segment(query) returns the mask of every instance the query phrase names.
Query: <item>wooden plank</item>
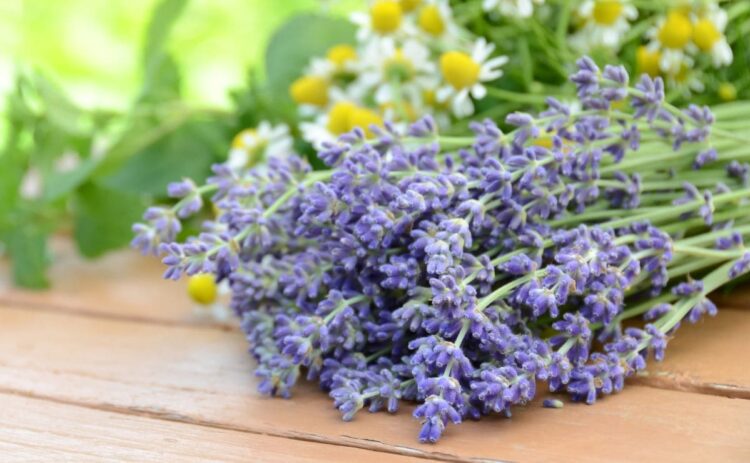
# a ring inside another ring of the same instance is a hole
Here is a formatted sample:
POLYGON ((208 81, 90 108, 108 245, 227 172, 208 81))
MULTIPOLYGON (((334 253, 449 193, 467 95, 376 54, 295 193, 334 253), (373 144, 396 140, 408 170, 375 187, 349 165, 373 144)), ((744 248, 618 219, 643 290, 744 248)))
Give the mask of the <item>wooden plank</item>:
POLYGON ((0 394, 0 455, 5 463, 38 461, 115 462, 131 461, 138 462, 172 461, 187 462, 239 462, 258 461, 271 463, 302 462, 383 462, 404 463, 422 461, 413 458, 359 449, 321 444, 137 416, 130 414, 116 413, 26 397, 0 394))
POLYGON ((185 282, 166 281, 161 277, 165 267, 153 256, 143 256, 132 250, 126 249, 114 252, 95 260, 86 260, 79 255, 70 240, 63 237, 55 237, 51 243, 55 258, 49 272, 52 288, 45 291, 26 290, 14 286, 10 280, 7 261, 0 261, 0 302, 11 303, 46 310, 53 310, 146 321, 166 323, 217 325, 206 310, 198 310, 187 295, 185 282))
POLYGON ((664 362, 651 362, 648 371, 639 376, 637 382, 644 385, 750 399, 750 370, 747 363, 750 358, 750 343, 747 338, 750 333, 750 310, 720 310, 716 317, 706 317, 695 325, 684 323, 669 343, 664 362))
POLYGON ((394 415, 361 413, 352 423, 343 423, 327 397, 311 384, 303 384, 291 400, 265 398, 257 395, 244 340, 239 333, 180 326, 161 326, 8 308, 0 310, 0 323, 5 333, 0 339, 0 389, 83 404, 93 407, 134 412, 163 419, 422 457, 432 460, 467 461, 472 458, 533 461, 750 461, 750 401, 633 386, 592 406, 569 404, 562 410, 545 410, 536 403, 518 409, 512 419, 495 418, 452 426, 438 445, 420 445, 415 438, 419 427, 408 406, 394 415))

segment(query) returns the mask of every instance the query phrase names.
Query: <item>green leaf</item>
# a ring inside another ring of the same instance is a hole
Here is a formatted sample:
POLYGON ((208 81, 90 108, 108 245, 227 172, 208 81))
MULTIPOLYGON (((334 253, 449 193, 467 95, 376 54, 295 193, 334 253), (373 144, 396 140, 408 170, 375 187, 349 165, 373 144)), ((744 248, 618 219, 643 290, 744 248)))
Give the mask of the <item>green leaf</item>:
POLYGON ((142 53, 143 67, 143 83, 138 102, 148 102, 174 100, 180 95, 180 81, 179 70, 174 59, 167 51, 167 42, 174 25, 187 5, 188 0, 162 0, 156 6, 146 31, 142 53))
POLYGON ((74 235, 79 251, 85 256, 90 258, 98 256, 110 250, 123 246, 132 239, 131 225, 140 218, 144 205, 141 195, 116 190, 92 183, 87 183, 77 190, 73 200, 74 228, 74 235))
POLYGON ((193 119, 184 123, 130 157, 121 167, 101 180, 102 184, 121 191, 139 194, 164 195, 167 184, 185 177, 189 177, 199 182, 206 178, 212 164, 221 158, 226 147, 226 136, 225 129, 219 121, 200 119, 193 119))
POLYGON ((26 160, 26 154, 14 147, 15 143, 11 142, 4 152, 0 153, 0 227, 5 221, 7 216, 15 207, 19 198, 20 192, 20 186, 24 176, 26 160))
POLYGON ((12 270, 15 283, 24 287, 40 289, 48 286, 49 282, 46 276, 46 270, 50 260, 47 247, 47 235, 31 223, 26 223, 22 227, 9 230, 2 235, 12 262, 12 270))
POLYGON ((157 61, 161 59, 163 53, 172 28, 176 21, 182 13, 187 5, 188 0, 163 0, 155 6, 153 13, 146 31, 143 52, 143 65, 146 70, 157 61))
POLYGON ((329 47, 342 43, 354 44, 355 38, 355 26, 345 19, 311 14, 302 14, 294 17, 279 28, 270 39, 266 52, 266 65, 267 81, 271 90, 277 97, 288 98, 288 87, 296 78, 300 77, 312 57, 323 55, 329 47))
POLYGON ((63 172, 51 172, 44 180, 44 186, 43 199, 46 201, 54 201, 66 195, 85 182, 98 164, 101 158, 88 158, 83 161, 75 168, 69 171, 63 172))

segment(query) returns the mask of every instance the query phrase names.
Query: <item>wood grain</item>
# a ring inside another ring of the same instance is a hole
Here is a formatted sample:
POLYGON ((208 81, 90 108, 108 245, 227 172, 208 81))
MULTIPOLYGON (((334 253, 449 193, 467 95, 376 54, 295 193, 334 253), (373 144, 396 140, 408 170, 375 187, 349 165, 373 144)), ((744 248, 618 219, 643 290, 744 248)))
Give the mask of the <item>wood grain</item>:
POLYGON ((394 415, 361 413, 352 423, 343 423, 327 397, 310 384, 303 384, 291 400, 269 399, 256 394, 251 362, 246 353, 245 341, 239 333, 182 326, 159 326, 6 307, 0 310, 0 324, 6 331, 0 338, 0 390, 66 402, 107 410, 211 427, 420 457, 432 460, 467 461, 477 458, 522 461, 750 461, 750 401, 634 386, 593 406, 569 404, 562 410, 542 409, 537 402, 517 410, 512 420, 497 418, 451 427, 438 446, 420 445, 415 439, 419 427, 407 408, 394 415))
POLYGON ((125 249, 108 254, 97 260, 87 260, 81 257, 68 239, 57 237, 50 242, 55 257, 48 273, 53 287, 48 291, 25 290, 14 286, 11 282, 8 262, 0 259, 0 302, 11 303, 39 310, 62 311, 87 315, 117 318, 165 324, 216 325, 224 326, 226 323, 216 323, 205 310, 198 309, 187 296, 185 281, 167 281, 162 278, 164 267, 156 257, 142 256, 133 250, 125 249))
POLYGON ((113 462, 247 462, 252 461, 272 463, 303 462, 379 462, 407 463, 424 460, 346 447, 328 445, 182 423, 127 414, 110 412, 19 396, 0 394, 0 459, 5 463, 38 461, 113 462))
POLYGON ((706 393, 730 397, 750 399, 750 343, 747 339, 750 335, 750 310, 720 310, 716 317, 706 317, 694 325, 685 322, 669 343, 664 363, 651 362, 647 372, 639 376, 637 383, 656 387, 706 393))

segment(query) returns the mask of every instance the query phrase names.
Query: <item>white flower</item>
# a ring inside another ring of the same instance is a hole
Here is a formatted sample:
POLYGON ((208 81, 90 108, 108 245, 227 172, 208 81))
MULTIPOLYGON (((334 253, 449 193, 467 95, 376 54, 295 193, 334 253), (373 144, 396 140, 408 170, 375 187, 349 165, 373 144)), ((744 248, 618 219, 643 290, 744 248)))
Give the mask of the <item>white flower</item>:
POLYGON ((494 45, 487 42, 484 38, 480 38, 476 42, 470 55, 461 51, 450 51, 442 54, 440 58, 440 67, 443 78, 446 84, 438 89, 436 96, 438 102, 445 102, 449 101, 454 114, 459 117, 471 115, 474 109, 471 98, 482 99, 486 94, 486 89, 481 83, 498 79, 502 74, 500 67, 508 61, 506 55, 488 59, 494 49, 494 45))
POLYGON ((376 112, 349 101, 339 101, 331 106, 327 113, 319 115, 313 122, 304 122, 300 124, 303 138, 319 149, 323 143, 336 141, 339 136, 352 130, 356 127, 363 128, 367 137, 373 136, 369 129, 369 125, 383 126, 383 118, 376 112))
POLYGON ((382 40, 392 41, 396 38, 403 37, 408 34, 413 32, 413 28, 408 21, 405 21, 404 14, 401 4, 395 0, 375 0, 370 3, 370 9, 366 12, 355 12, 350 16, 351 20, 358 26, 357 39, 361 42, 366 42, 382 40))
POLYGON ((529 17, 533 14, 534 4, 543 4, 545 0, 483 0, 483 9, 488 12, 494 10, 498 10, 502 15, 520 18, 525 18, 529 17))
POLYGON ((626 1, 608 0, 587 0, 582 3, 577 12, 580 18, 586 22, 570 39, 573 46, 584 52, 590 52, 593 48, 602 47, 617 50, 624 35, 630 27, 629 22, 637 17, 637 9, 626 1))
POLYGON ((437 81, 435 64, 430 60, 430 53, 428 49, 417 41, 409 40, 401 47, 396 47, 393 42, 372 42, 365 51, 359 76, 352 86, 361 88, 354 94, 362 94, 374 91, 375 102, 380 105, 399 103, 405 100, 414 105, 418 103, 424 90, 434 85, 437 81))
POLYGON ((693 41, 700 51, 710 54, 714 67, 719 67, 731 64, 733 59, 732 49, 727 42, 724 32, 727 22, 727 13, 717 5, 712 3, 708 7, 706 11, 699 12, 695 19, 693 26, 693 41))
POLYGON ((452 11, 447 0, 429 0, 426 4, 421 7, 416 14, 416 20, 417 28, 422 37, 419 37, 427 43, 438 40, 443 47, 456 45, 462 32, 460 27, 455 22, 452 11))
POLYGON ((325 57, 319 57, 313 58, 305 73, 306 75, 319 76, 324 78, 330 80, 342 75, 348 75, 356 73, 358 56, 356 49, 352 46, 348 44, 338 44, 328 49, 325 57))
POLYGON ((658 21, 655 27, 648 31, 647 35, 651 38, 651 42, 647 45, 648 50, 653 53, 660 52, 659 68, 667 75, 678 75, 685 65, 692 67, 694 62, 687 54, 694 52, 695 48, 691 41, 693 26, 688 16, 682 10, 672 10, 658 21))
POLYGON ((287 126, 283 124, 272 126, 268 121, 263 121, 254 129, 246 129, 237 134, 232 143, 227 164, 234 169, 242 169, 253 165, 269 157, 286 156, 291 155, 293 142, 287 126))

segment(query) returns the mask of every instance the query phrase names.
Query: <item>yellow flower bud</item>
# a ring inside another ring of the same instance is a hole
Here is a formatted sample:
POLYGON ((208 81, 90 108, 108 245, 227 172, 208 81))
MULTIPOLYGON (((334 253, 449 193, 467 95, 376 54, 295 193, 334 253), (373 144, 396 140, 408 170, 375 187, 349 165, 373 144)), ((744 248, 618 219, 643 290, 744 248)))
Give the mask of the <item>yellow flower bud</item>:
POLYGON ((367 138, 372 138, 373 135, 369 128, 370 125, 383 126, 383 120, 378 114, 371 110, 364 108, 355 108, 352 112, 350 116, 351 130, 358 126, 364 131, 367 138))
POLYGON ((292 83, 290 87, 290 95, 297 104, 307 104, 322 107, 328 103, 328 83, 324 78, 317 76, 303 76, 292 83))
POLYGON ((445 24, 439 8, 435 5, 427 5, 420 10, 418 19, 418 23, 421 29, 434 36, 438 36, 442 35, 445 29, 445 24))
POLYGON ((335 135, 339 135, 347 132, 351 130, 351 114, 357 108, 354 104, 347 102, 337 102, 331 109, 328 114, 328 120, 327 127, 330 132, 335 135))
POLYGON ((188 295, 196 302, 205 305, 211 304, 216 300, 217 294, 217 287, 214 276, 212 274, 202 273, 191 276, 188 281, 188 295))
POLYGON ((737 91, 735 87, 732 83, 728 82, 724 82, 719 85, 718 90, 718 94, 722 101, 732 101, 736 100, 737 96, 737 91))
POLYGON ((346 62, 355 60, 357 56, 356 50, 350 45, 346 44, 340 44, 330 48, 327 53, 327 59, 333 63, 338 67, 342 67, 346 62))
POLYGON ((693 41, 700 50, 704 52, 709 52, 717 41, 721 38, 721 34, 716 27, 713 22, 704 18, 697 21, 694 26, 693 33, 693 41))
POLYGON ((636 56, 636 64, 639 73, 646 73, 653 77, 658 76, 660 72, 660 68, 659 63, 661 56, 658 50, 656 51, 651 51, 645 46, 641 46, 637 49, 636 56))
POLYGON ((468 54, 458 51, 451 51, 442 54, 440 58, 440 66, 443 76, 448 83, 458 90, 470 87, 478 81, 481 68, 468 54))
POLYGON ((592 15, 596 23, 607 25, 611 25, 616 22, 622 13, 623 7, 622 3, 620 1, 612 0, 597 0, 594 5, 592 15))
POLYGON ((419 6, 421 5, 422 1, 423 0, 400 0, 399 3, 401 7, 403 12, 410 12, 414 10, 419 6))
POLYGON ((371 22, 373 29, 379 33, 386 34, 394 32, 400 27, 402 20, 402 10, 400 4, 394 0, 377 0, 370 9, 371 22))
POLYGON ((658 32, 658 39, 665 47, 675 49, 683 48, 691 40, 693 29, 692 24, 687 16, 679 11, 674 10, 669 12, 666 19, 658 32))

